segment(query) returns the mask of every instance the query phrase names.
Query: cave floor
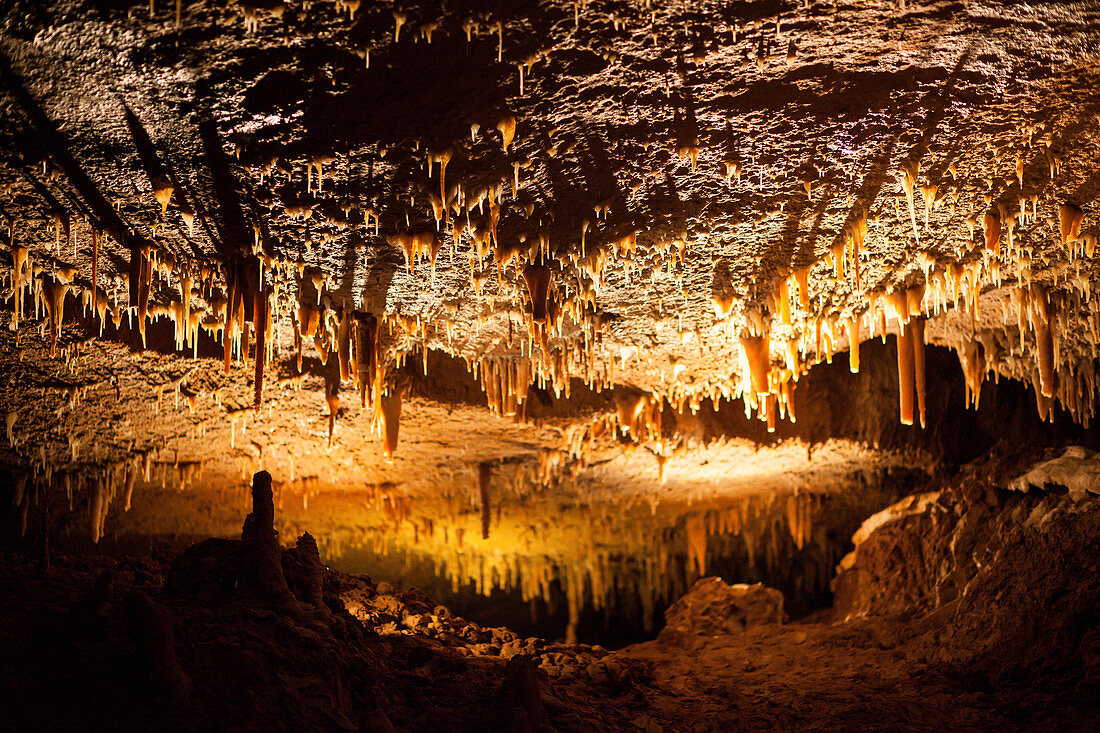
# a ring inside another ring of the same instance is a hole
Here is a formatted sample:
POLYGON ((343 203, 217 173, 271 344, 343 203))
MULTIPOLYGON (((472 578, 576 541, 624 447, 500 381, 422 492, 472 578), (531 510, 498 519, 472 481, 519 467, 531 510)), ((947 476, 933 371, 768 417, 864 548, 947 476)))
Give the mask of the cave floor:
POLYGON ((174 597, 160 588, 172 552, 162 547, 143 557, 59 556, 45 578, 36 563, 11 553, 0 560, 0 583, 8 590, 0 601, 0 640, 6 652, 0 665, 0 684, 14 729, 96 729, 434 730, 1036 730, 1087 730, 1096 719, 1054 679, 1002 680, 936 663, 936 650, 950 614, 842 622, 810 621, 714 637, 671 634, 617 651, 519 638, 505 629, 485 629, 448 615, 417 591, 388 595, 382 584, 329 572, 325 582, 326 602, 354 611, 295 616, 237 596, 174 597), (194 686, 188 701, 173 703, 140 642, 134 642, 131 594, 142 590, 170 612, 179 662, 194 686), (93 583, 109 568, 114 589, 92 591, 93 583), (541 669, 515 662, 530 653, 541 669), (393 623, 412 614, 417 623, 393 623))

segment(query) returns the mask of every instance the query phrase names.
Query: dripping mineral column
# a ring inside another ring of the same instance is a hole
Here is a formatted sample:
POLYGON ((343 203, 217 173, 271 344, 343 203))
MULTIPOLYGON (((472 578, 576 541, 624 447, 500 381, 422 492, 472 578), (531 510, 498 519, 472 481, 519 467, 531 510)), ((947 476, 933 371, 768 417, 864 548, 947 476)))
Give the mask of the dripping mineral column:
POLYGON ((914 413, 914 388, 915 374, 913 336, 911 322, 902 324, 897 336, 897 351, 900 405, 900 422, 905 425, 912 425, 914 413))

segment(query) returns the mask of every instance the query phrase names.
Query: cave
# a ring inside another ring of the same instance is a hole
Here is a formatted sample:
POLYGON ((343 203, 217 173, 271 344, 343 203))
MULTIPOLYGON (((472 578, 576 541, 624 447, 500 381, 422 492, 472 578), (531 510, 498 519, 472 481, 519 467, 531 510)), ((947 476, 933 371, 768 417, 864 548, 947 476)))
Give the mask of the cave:
POLYGON ((1100 259, 1100 4, 976 0, 10 0, 0 5, 0 541, 0 725, 11 731, 753 731, 1096 730, 1100 725, 1100 432, 1096 426, 1100 259))

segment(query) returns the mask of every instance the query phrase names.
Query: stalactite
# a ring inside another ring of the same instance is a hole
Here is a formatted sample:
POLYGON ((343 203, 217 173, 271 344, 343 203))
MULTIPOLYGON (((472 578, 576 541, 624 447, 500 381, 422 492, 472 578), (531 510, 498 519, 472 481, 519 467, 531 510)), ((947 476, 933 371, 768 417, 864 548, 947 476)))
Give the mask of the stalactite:
POLYGON ((1049 398, 1054 397, 1054 376, 1055 366, 1054 343, 1054 328, 1055 320, 1052 316, 1053 307, 1049 301, 1047 293, 1039 285, 1032 285, 1029 293, 1030 317, 1035 333, 1036 345, 1041 389, 1043 396, 1049 398))
POLYGON ((269 303, 267 289, 262 272, 258 273, 259 280, 258 285, 253 294, 253 319, 255 334, 254 406, 258 409, 262 403, 263 395, 263 386, 265 362, 267 354, 267 338, 269 327, 269 303))
POLYGON ((98 268, 101 233, 94 227, 92 229, 92 238, 93 246, 92 259, 91 286, 94 292, 98 285, 98 268))
POLYGON ((740 339, 741 349, 745 359, 752 391, 754 395, 760 395, 768 392, 768 372, 770 364, 770 342, 767 335, 753 336, 744 334, 740 339))
POLYGON ((1084 214, 1083 210, 1079 207, 1070 203, 1063 203, 1058 205, 1060 231, 1063 247, 1075 242, 1079 239, 1081 226, 1084 214))
POLYGON ((986 372, 986 361, 979 341, 971 339, 963 343, 958 352, 966 386, 966 403, 968 407, 979 408, 981 386, 986 372))
POLYGON ((858 373, 860 369, 860 345, 861 341, 860 326, 860 317, 853 315, 846 320, 846 329, 848 334, 849 346, 849 364, 851 373, 858 373))
POLYGON ((912 425, 914 414, 914 382, 915 378, 913 336, 911 324, 904 324, 899 330, 896 341, 900 403, 900 422, 904 425, 912 425))
POLYGON ((378 364, 378 340, 379 336, 377 319, 373 314, 357 312, 354 315, 354 335, 356 370, 362 407, 366 407, 368 396, 373 401, 375 391, 381 387, 373 383, 378 364))
POLYGON ((347 380, 351 378, 351 365, 350 361, 351 351, 351 338, 354 320, 351 310, 346 303, 341 310, 338 322, 337 337, 337 350, 341 380, 347 380))
POLYGON ((982 224, 985 241, 985 247, 987 251, 992 253, 994 257, 1000 257, 1001 216, 997 210, 991 209, 985 213, 982 219, 982 224))
POLYGON ((13 245, 11 249, 13 264, 12 282, 14 301, 14 310, 11 325, 11 331, 17 331, 20 317, 23 310, 23 298, 22 294, 23 288, 24 270, 28 269, 29 255, 29 250, 25 247, 13 245))
POLYGON ((326 391, 325 398, 329 413, 328 418, 328 439, 327 446, 332 446, 334 432, 337 415, 339 411, 340 399, 338 391, 339 387, 338 382, 331 385, 326 385, 326 391))
POLYGON ((919 246, 919 239, 915 211, 914 191, 915 189, 919 172, 919 161, 909 161, 902 164, 899 170, 895 175, 905 195, 909 210, 915 243, 919 246))
POLYGON ((57 340, 61 330, 64 314, 64 306, 65 296, 69 289, 68 285, 55 278, 48 278, 44 284, 44 290, 45 300, 49 317, 50 343, 50 356, 57 356, 57 340))
POLYGON ((527 286, 532 306, 532 320, 537 323, 545 323, 548 315, 548 297, 552 271, 548 266, 533 263, 526 266, 523 271, 523 277, 527 286))
POLYGON ((912 331, 912 342, 914 353, 914 374, 918 413, 921 428, 926 428, 926 384, 925 339, 925 319, 921 317, 912 317, 909 327, 912 331))

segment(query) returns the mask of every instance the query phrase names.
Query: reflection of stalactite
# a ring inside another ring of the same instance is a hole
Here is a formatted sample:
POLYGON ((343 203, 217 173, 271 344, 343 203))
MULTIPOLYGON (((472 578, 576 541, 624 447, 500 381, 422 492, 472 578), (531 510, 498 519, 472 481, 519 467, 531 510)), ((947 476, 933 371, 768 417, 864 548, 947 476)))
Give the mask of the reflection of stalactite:
POLYGON ((478 467, 478 481, 480 505, 481 525, 481 535, 483 539, 488 539, 490 530, 491 511, 490 502, 490 483, 493 471, 493 467, 491 463, 487 462, 481 462, 478 467))
POLYGON ((690 570, 697 576, 705 576, 706 568, 707 534, 704 519, 701 515, 692 515, 687 518, 685 525, 687 536, 687 544, 690 570))
MULTIPOLYGON (((533 462, 499 474, 493 486, 493 463, 478 464, 476 496, 470 489, 469 473, 457 485, 441 485, 439 497, 411 499, 402 487, 386 483, 364 489, 334 491, 315 475, 275 485, 283 537, 289 541, 308 529, 316 535, 325 557, 333 561, 353 547, 373 548, 375 554, 426 562, 455 589, 488 595, 496 589, 518 592, 523 601, 562 599, 574 634, 582 612, 591 609, 614 617, 631 618, 651 630, 659 610, 684 592, 696 576, 718 573, 729 582, 765 581, 803 599, 825 591, 840 552, 831 542, 821 517, 835 499, 808 492, 747 496, 686 505, 667 500, 652 508, 645 501, 595 502, 583 506, 561 501, 559 492, 546 493, 542 485, 544 468, 533 462)), ((141 478, 143 458, 146 466, 145 481, 184 489, 202 472, 202 465, 154 460, 149 453, 135 455, 97 485, 93 470, 85 481, 75 472, 54 484, 61 490, 66 481, 93 519, 93 535, 102 533, 103 519, 124 506, 114 495, 128 495, 141 478)), ((138 490, 134 502, 147 518, 150 509, 138 490)), ((233 500, 244 500, 237 490, 233 500)))

